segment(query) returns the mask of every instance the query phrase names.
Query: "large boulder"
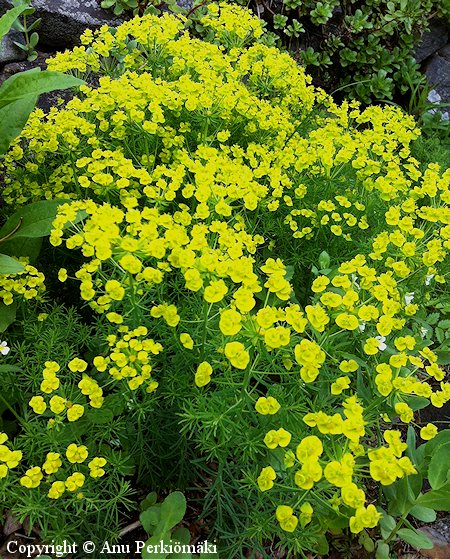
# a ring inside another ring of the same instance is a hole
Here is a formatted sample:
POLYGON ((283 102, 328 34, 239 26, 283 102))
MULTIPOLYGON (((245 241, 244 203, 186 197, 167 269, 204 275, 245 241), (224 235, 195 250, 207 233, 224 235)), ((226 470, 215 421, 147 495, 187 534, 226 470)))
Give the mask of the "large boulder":
POLYGON ((450 103, 450 61, 442 56, 436 54, 430 58, 426 66, 426 75, 429 83, 438 93, 444 103, 450 103))
POLYGON ((446 45, 448 41, 449 31, 449 27, 447 22, 435 20, 430 23, 430 30, 424 33, 418 45, 415 50, 414 56, 417 62, 421 63, 446 45))
MULTIPOLYGON (((114 16, 110 11, 102 9, 96 0, 32 0, 31 4, 37 10, 32 18, 43 18, 38 30, 40 38, 39 46, 47 48, 51 51, 63 48, 69 48, 79 43, 79 37, 86 28, 96 29, 103 25, 116 26, 123 22, 123 19, 114 16)), ((13 6, 11 0, 0 0, 0 16, 13 6)))
POLYGON ((1 42, 0 47, 0 65, 13 61, 24 60, 26 59, 26 53, 14 44, 16 42, 23 43, 23 38, 22 34, 12 30, 4 36, 1 42))

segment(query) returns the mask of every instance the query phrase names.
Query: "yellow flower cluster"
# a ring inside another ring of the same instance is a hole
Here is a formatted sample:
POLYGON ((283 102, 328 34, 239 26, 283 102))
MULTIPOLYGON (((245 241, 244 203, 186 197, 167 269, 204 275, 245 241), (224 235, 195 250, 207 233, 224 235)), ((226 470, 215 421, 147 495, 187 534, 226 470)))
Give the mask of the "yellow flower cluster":
POLYGON ((33 266, 29 264, 26 259, 21 258, 17 260, 24 265, 24 270, 20 272, 12 274, 0 274, 0 300, 6 305, 11 305, 14 301, 14 296, 20 296, 27 300, 35 298, 39 300, 45 290, 44 280, 45 280, 44 274, 40 272, 33 266))
POLYGON ((12 450, 5 445, 8 440, 6 433, 0 432, 0 479, 5 478, 8 474, 9 469, 13 469, 18 465, 22 458, 22 452, 19 450, 12 450))
MULTIPOLYGON (((63 458, 60 453, 53 452, 49 452, 42 467, 36 466, 29 468, 19 480, 21 485, 28 489, 34 489, 38 487, 43 483, 48 487, 47 497, 54 500, 62 497, 66 491, 71 492, 77 491, 85 485, 86 475, 76 469, 69 475, 63 464, 63 458), (55 479, 55 475, 64 470, 63 476, 68 476, 64 479, 55 479)), ((88 457, 88 451, 85 445, 77 446, 74 442, 67 447, 65 452, 65 456, 69 464, 83 464, 88 457)), ((102 477, 106 472, 103 468, 107 462, 103 457, 94 457, 88 464, 88 470, 90 477, 95 478, 102 477)))
MULTIPOLYGON (((284 468, 262 467, 256 484, 272 501, 278 526, 288 533, 311 523, 311 535, 327 523, 314 517, 332 511, 346 518, 352 533, 376 526, 381 514, 366 498, 367 485, 387 485, 416 471, 397 429, 386 429, 386 422, 412 422, 412 399, 421 396, 439 408, 450 399, 450 386, 429 341, 421 332, 418 312, 431 290, 446 283, 450 245, 450 174, 431 164, 422 172, 408 147, 418 135, 413 119, 392 106, 361 109, 355 101, 338 106, 320 90, 313 90, 302 69, 285 53, 250 40, 261 35, 261 24, 246 11, 225 5, 209 7, 202 24, 213 31, 214 43, 192 39, 176 16, 135 18, 116 29, 84 33, 81 46, 49 61, 50 70, 100 73, 98 88, 83 87, 80 96, 46 115, 37 109, 1 165, 6 178, 5 199, 10 205, 43 198, 68 198, 59 208, 50 238, 52 245, 80 251, 85 260, 76 274, 81 296, 109 327, 109 352, 94 358, 94 368, 135 390, 142 386, 150 393, 159 385, 151 376, 159 353, 170 359, 176 348, 181 350, 193 383, 205 390, 204 398, 223 398, 233 409, 250 402, 250 413, 235 414, 243 432, 251 421, 261 426, 259 450, 282 460, 284 468), (330 264, 319 270, 313 265, 322 247, 333 253, 330 264), (111 72, 111 60, 119 56, 122 62, 111 72)), ((103 386, 86 373, 87 363, 77 357, 67 365, 71 373, 83 375, 77 387, 94 408, 103 405, 103 386)), ((62 392, 48 400, 36 395, 30 403, 35 412, 61 414, 66 408, 68 421, 81 417, 83 404, 68 405, 62 392)), ((54 481, 52 499, 84 485, 84 474, 74 472, 69 479, 54 481)), ((40 391, 48 395, 60 389, 57 363, 47 363, 40 391)), ((210 443, 205 452, 218 445, 213 422, 198 420, 195 426, 210 443)), ((66 457, 74 464, 85 463, 88 449, 71 444, 66 457)), ((41 483, 42 469, 34 467, 25 476, 29 488, 41 483)), ((92 477, 103 475, 103 459, 94 458, 89 467, 92 477)), ((437 434, 431 423, 420 431, 425 441, 437 434)), ((44 470, 57 467, 52 457, 44 470)))
MULTIPOLYGON (((98 372, 107 371, 116 381, 120 381, 126 378, 128 387, 132 390, 136 390, 141 386, 146 386, 146 392, 151 393, 158 387, 158 383, 151 377, 152 367, 150 361, 150 357, 158 354, 164 349, 160 343, 156 343, 153 339, 145 338, 148 332, 147 328, 142 326, 130 331, 126 326, 119 327, 120 336, 112 334, 108 337, 108 341, 111 351, 107 357, 100 356, 94 357, 94 365, 98 372)), ((92 379, 89 379, 91 387, 92 385, 92 379)), ((86 389, 90 391, 92 388, 84 388, 86 389)))

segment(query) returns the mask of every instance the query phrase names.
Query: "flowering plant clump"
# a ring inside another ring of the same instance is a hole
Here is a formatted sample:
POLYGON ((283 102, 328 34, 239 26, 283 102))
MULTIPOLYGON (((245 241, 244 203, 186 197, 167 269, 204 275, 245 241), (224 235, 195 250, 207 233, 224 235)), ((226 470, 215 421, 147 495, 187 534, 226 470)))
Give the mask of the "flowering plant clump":
MULTIPOLYGON (((320 90, 313 89, 303 71, 287 54, 254 41, 263 33, 259 21, 238 6, 212 5, 202 22, 212 40, 192 39, 184 29, 182 18, 171 15, 137 17, 114 30, 86 31, 80 46, 49 61, 50 68, 98 78, 98 86, 82 86, 79 96, 46 115, 37 109, 4 160, 5 200, 12 206, 43 199, 62 199, 49 240, 57 257, 76 264, 59 269, 58 280, 79 286, 80 301, 95 314, 101 339, 88 355, 72 355, 62 364, 55 355, 46 361, 41 378, 29 381, 34 392, 27 410, 33 430, 48 429, 45 462, 27 464, 28 430, 17 439, 24 454, 17 470, 21 486, 72 508, 87 478, 109 476, 112 437, 84 442, 85 430, 78 433, 77 443, 51 435, 56 427, 68 436, 74 427, 106 410, 138 429, 153 428, 153 408, 174 406, 177 426, 213 481, 205 501, 209 510, 213 501, 219 530, 233 534, 229 556, 242 546, 262 548, 270 537, 296 553, 323 550, 325 533, 347 529, 356 535, 375 528, 387 511, 381 490, 409 477, 421 476, 422 462, 408 454, 403 427, 414 421, 414 411, 429 404, 440 407, 450 399, 450 386, 419 314, 434 292, 438 298, 449 274, 450 224, 450 173, 431 163, 424 171, 410 154, 409 145, 419 134, 412 119, 393 107, 361 109, 356 101, 338 106, 320 90)), ((6 497, 18 481, 13 473, 6 475, 6 497)), ((431 423, 420 432, 426 441, 438 432, 431 423)), ((92 484, 92 491, 102 492, 102 485, 92 484)), ((123 438, 117 444, 127 451, 123 438)))

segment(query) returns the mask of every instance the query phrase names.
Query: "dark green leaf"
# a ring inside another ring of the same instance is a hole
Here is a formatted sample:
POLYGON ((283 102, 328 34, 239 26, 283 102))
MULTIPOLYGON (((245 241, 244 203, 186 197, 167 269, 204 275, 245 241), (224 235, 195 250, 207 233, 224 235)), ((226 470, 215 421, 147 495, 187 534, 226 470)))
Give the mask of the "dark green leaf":
POLYGON ((15 259, 9 256, 4 254, 0 254, 0 275, 16 274, 25 271, 24 265, 15 259))
MULTIPOLYGON (((15 239, 21 237, 33 238, 40 237, 44 237, 50 234, 52 230, 52 224, 56 216, 59 206, 67 202, 67 200, 44 200, 32 203, 20 209, 11 216, 6 223, 0 230, 0 238, 4 237, 16 229, 17 229, 12 238, 15 239)), ((79 212, 76 218, 72 223, 77 223, 86 216, 85 212, 79 212)))
POLYGON ((27 121, 30 114, 33 110, 37 101, 37 97, 31 95, 18 100, 3 107, 0 106, 0 156, 6 153, 11 143, 21 132, 27 121))
POLYGON ((0 302, 0 332, 4 332, 11 323, 13 323, 16 317, 16 303, 12 303, 11 305, 6 305, 2 302, 0 302))
POLYGON ((438 489, 429 491, 417 499, 416 504, 425 507, 430 508, 437 511, 450 511, 450 482, 438 489))
POLYGON ((428 469, 428 477, 430 484, 433 489, 438 489, 444 485, 447 481, 448 476, 450 472, 450 443, 438 447, 436 451, 432 456, 428 469))

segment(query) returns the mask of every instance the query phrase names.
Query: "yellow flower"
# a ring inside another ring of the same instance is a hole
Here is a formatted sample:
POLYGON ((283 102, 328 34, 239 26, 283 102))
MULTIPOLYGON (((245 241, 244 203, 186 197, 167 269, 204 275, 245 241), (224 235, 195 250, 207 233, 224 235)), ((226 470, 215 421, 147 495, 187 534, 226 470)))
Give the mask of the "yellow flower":
POLYGON ((312 327, 319 332, 323 332, 325 330, 325 326, 329 323, 330 320, 324 309, 319 305, 312 306, 308 305, 305 309, 308 320, 312 327))
POLYGON ((311 522, 313 513, 313 508, 310 503, 303 503, 300 508, 300 523, 302 527, 304 527, 309 523, 311 522))
POLYGON ((240 342, 230 342, 225 345, 224 353, 230 362, 232 366, 238 369, 245 370, 250 360, 249 354, 244 345, 240 342))
POLYGON ((270 466, 263 468, 257 480, 258 486, 261 491, 267 491, 273 487, 274 483, 273 483, 276 478, 276 474, 274 469, 270 466))
POLYGON ((277 400, 270 396, 268 397, 260 397, 257 401, 255 405, 256 411, 262 415, 273 415, 277 413, 281 407, 277 400))
POLYGON ((85 410, 83 406, 78 404, 75 404, 70 407, 69 408, 67 412, 67 418, 69 422, 73 422, 79 419, 83 415, 85 410))
POLYGON ((43 474, 40 467, 32 467, 26 471, 25 475, 19 480, 21 485, 29 489, 38 487, 40 484, 43 477, 43 474))
POLYGON ((271 449, 275 449, 279 446, 282 447, 286 447, 290 442, 292 437, 290 433, 282 428, 277 429, 279 430, 272 430, 268 432, 265 436, 264 441, 267 447, 271 449))
POLYGON ((66 452, 66 456, 70 463, 81 463, 85 461, 88 456, 88 452, 87 447, 83 445, 77 446, 74 442, 67 447, 66 452))
POLYGON ((51 411, 55 414, 59 414, 66 409, 66 400, 63 398, 59 396, 55 395, 50 399, 49 403, 51 411))
POLYGON ((296 528, 298 523, 298 518, 294 516, 292 508, 288 506, 284 505, 279 505, 276 510, 276 517, 279 523, 281 528, 285 531, 289 532, 293 532, 296 528))
POLYGON ((428 423, 427 425, 421 428, 420 433, 420 437, 424 440, 430 440, 434 438, 437 435, 438 431, 437 427, 431 423, 428 423))
POLYGON ((58 278, 60 282, 64 282, 66 281, 68 276, 67 271, 65 268, 61 268, 58 273, 58 278))
POLYGON ((335 320, 337 325, 341 328, 347 330, 351 331, 357 329, 359 325, 359 322, 356 316, 346 313, 342 313, 337 316, 335 320))
POLYGON ((241 324, 242 316, 238 312, 233 309, 228 309, 221 312, 219 324, 220 329, 223 334, 228 336, 232 336, 238 333, 241 329, 241 324))
POLYGON ((65 490, 65 483, 62 481, 56 481, 52 483, 51 487, 48 492, 48 497, 52 499, 57 499, 61 497, 64 494, 65 490))
POLYGON ((297 457, 300 463, 305 463, 308 459, 313 459, 317 460, 321 456, 323 452, 323 447, 322 443, 319 438, 314 435, 304 437, 297 447, 296 452, 297 457))
POLYGON ((206 360, 198 365, 197 370, 195 374, 195 383, 198 387, 202 387, 207 385, 210 381, 213 370, 210 364, 206 360))
POLYGON ((103 466, 105 466, 107 462, 105 458, 99 457, 94 457, 88 464, 88 466, 90 470, 90 476, 94 478, 102 477, 105 473, 103 466))
POLYGON ((332 383, 331 388, 331 392, 333 395, 337 395, 341 394, 343 390, 349 388, 350 384, 350 379, 347 375, 343 377, 339 377, 336 381, 332 383))
POLYGON ((314 293, 319 293, 325 290, 328 285, 331 281, 325 276, 320 276, 313 281, 311 288, 314 293))
POLYGON ((205 288, 204 295, 204 299, 209 303, 216 303, 222 300, 227 293, 228 289, 224 281, 222 280, 217 280, 212 282, 205 288))
POLYGON ((41 468, 45 471, 45 473, 49 475, 57 472, 60 467, 61 467, 62 463, 59 453, 51 452, 47 454, 46 460, 41 468))
POLYGON ((358 367, 358 363, 355 360, 351 359, 349 360, 344 360, 340 363, 339 367, 342 372, 346 373, 353 372, 357 371, 358 367))
POLYGON ((191 337, 188 333, 183 333, 181 334, 180 335, 180 341, 184 348, 189 349, 189 350, 193 349, 194 345, 193 339, 191 337))
POLYGON ((38 414, 42 414, 46 411, 47 405, 42 396, 35 396, 33 397, 32 397, 29 403, 30 407, 32 407, 33 411, 38 414))
POLYGON ((65 486, 68 490, 72 492, 75 491, 80 488, 83 487, 85 480, 85 475, 79 472, 75 472, 75 473, 68 477, 65 482, 65 486))
POLYGON ((68 364, 68 368, 73 372, 82 372, 86 370, 87 366, 87 362, 79 358, 73 358, 68 364))
POLYGON ((413 420, 414 414, 414 413, 412 409, 405 403, 399 403, 395 404, 395 411, 399 416, 402 422, 407 423, 408 423, 413 420))

